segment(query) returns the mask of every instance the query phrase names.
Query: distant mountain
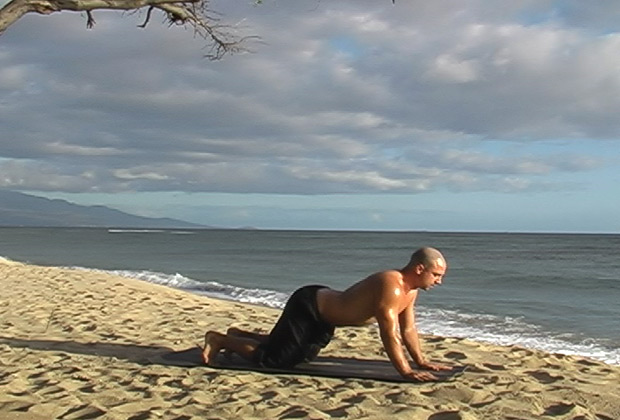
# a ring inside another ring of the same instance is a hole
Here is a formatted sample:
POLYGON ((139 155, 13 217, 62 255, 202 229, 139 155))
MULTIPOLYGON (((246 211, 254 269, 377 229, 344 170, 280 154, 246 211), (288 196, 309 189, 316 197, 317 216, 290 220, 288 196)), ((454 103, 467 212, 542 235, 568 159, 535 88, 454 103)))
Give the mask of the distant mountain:
POLYGON ((84 206, 71 203, 65 200, 51 199, 0 189, 0 226, 56 227, 104 227, 127 228, 208 228, 206 226, 169 218, 151 218, 134 215, 103 206, 84 206))

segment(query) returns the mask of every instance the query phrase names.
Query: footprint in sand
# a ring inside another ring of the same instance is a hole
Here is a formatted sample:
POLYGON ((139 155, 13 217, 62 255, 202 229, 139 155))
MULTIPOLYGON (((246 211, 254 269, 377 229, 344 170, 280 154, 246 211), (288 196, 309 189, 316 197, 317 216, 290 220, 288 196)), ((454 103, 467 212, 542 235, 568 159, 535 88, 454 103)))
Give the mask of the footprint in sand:
POLYGON ((328 410, 324 410, 324 414, 325 413, 331 417, 329 418, 343 418, 348 416, 348 414, 347 409, 351 407, 350 405, 346 405, 348 406, 344 406, 333 409, 328 410))
POLYGON ((61 416, 61 418, 77 418, 88 419, 95 418, 99 417, 107 413, 96 407, 89 405, 83 405, 78 407, 70 409, 61 416))
POLYGON ((530 357, 534 355, 534 352, 530 350, 518 348, 514 348, 516 349, 512 349, 512 353, 518 355, 522 357, 530 357))
POLYGON ((3 411, 13 412, 23 412, 23 413, 27 412, 30 408, 34 406, 34 404, 24 401, 9 401, 11 402, 2 403, 1 402, 0 407, 1 409, 2 407, 3 411))
POLYGON ((278 393, 274 391, 267 391, 260 393, 260 397, 261 396, 263 400, 268 400, 272 399, 278 395, 278 393))
POLYGON ((470 406, 474 408, 481 408, 499 401, 501 401, 501 399, 499 396, 495 396, 489 395, 486 399, 482 399, 478 401, 474 401, 470 402, 470 406))
POLYGON ((449 359, 456 360, 462 360, 467 359, 467 355, 464 354, 464 353, 452 351, 445 354, 444 353, 444 357, 449 359))
POLYGON ((86 386, 85 386, 78 389, 80 392, 88 394, 92 394, 98 392, 95 390, 95 386, 97 385, 91 384, 86 386))
POLYGON ((88 331, 86 332, 94 331, 97 329, 97 325, 86 322, 83 322, 82 325, 85 324, 85 326, 81 327, 82 331, 88 331))
POLYGON ((367 397, 363 395, 355 395, 348 398, 344 398, 342 401, 352 404, 358 404, 364 401, 367 397))
POLYGON ((298 406, 294 406, 284 411, 280 417, 277 418, 281 419, 304 418, 307 418, 309 413, 305 410, 298 406))
POLYGON ((577 406, 572 403, 567 403, 561 402, 550 406, 545 409, 544 415, 557 416, 561 416, 566 414, 573 410, 577 406))
POLYGON ((460 412, 458 411, 444 411, 446 412, 441 412, 433 414, 428 417, 428 420, 464 420, 464 418, 460 412))
POLYGON ((525 373, 529 374, 531 376, 540 382, 544 384, 550 384, 558 381, 564 379, 564 377, 562 376, 554 376, 546 372, 542 371, 526 371, 525 373))
POLYGON ((507 369, 505 366, 501 365, 494 364, 488 363, 484 363, 483 366, 489 369, 496 371, 506 371, 507 369))
POLYGON ((581 365, 590 366, 597 366, 601 363, 599 363, 585 359, 581 359, 576 362, 576 363, 581 365))

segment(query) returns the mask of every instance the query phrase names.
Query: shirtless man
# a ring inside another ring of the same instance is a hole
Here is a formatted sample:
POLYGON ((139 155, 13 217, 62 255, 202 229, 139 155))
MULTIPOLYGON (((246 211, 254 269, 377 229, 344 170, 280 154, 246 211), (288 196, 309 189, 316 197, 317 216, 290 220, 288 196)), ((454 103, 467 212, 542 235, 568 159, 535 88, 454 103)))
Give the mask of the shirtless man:
POLYGON ((225 335, 214 331, 208 331, 205 336, 203 358, 206 364, 211 363, 219 352, 223 350, 235 353, 262 366, 271 367, 291 367, 299 363, 314 359, 322 348, 326 346, 332 337, 335 327, 348 326, 358 326, 374 322, 378 323, 382 343, 393 366, 403 377, 416 381, 432 381, 438 378, 429 371, 437 371, 450 368, 429 362, 423 356, 416 327, 414 307, 419 289, 428 290, 441 282, 447 268, 446 261, 440 252, 433 248, 422 248, 414 252, 408 264, 403 269, 383 271, 373 274, 343 291, 338 291, 322 286, 307 286, 297 290, 289 299, 280 318, 269 335, 243 331, 235 328, 230 328, 225 335), (403 349, 403 344, 413 359, 419 370, 412 368, 403 349))

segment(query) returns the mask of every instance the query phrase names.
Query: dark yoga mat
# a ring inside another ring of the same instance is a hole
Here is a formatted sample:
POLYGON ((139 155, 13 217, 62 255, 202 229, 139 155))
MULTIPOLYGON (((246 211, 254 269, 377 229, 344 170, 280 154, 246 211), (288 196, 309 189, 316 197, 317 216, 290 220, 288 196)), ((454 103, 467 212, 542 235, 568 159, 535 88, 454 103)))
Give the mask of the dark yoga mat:
MULTIPOLYGON (((370 360, 336 357, 319 357, 312 362, 300 364, 291 369, 269 368, 260 367, 237 356, 227 357, 220 353, 215 361, 215 365, 208 367, 226 369, 250 371, 279 374, 317 376, 323 377, 368 379, 392 382, 412 382, 400 376, 388 360, 370 360)), ((186 367, 205 366, 201 357, 201 350, 197 347, 179 351, 172 351, 159 356, 157 363, 169 365, 186 367)), ((432 372, 441 382, 453 379, 465 372, 467 366, 454 366, 451 370, 432 372)))

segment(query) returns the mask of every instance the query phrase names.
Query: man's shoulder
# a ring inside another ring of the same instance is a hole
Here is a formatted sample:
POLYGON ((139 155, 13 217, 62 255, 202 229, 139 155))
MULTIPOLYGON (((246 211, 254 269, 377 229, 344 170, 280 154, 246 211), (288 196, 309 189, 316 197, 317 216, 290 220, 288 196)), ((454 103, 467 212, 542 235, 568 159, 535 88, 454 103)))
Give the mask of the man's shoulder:
POLYGON ((402 282, 403 276, 401 272, 397 270, 383 270, 385 271, 380 271, 373 274, 366 279, 366 280, 370 281, 374 283, 391 284, 395 282, 402 282))
POLYGON ((391 280, 401 280, 403 279, 403 275, 400 271, 395 269, 390 269, 392 270, 387 270, 376 273, 379 277, 384 279, 391 280))

